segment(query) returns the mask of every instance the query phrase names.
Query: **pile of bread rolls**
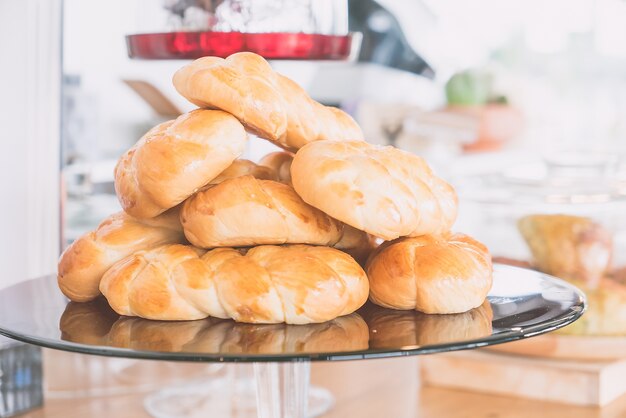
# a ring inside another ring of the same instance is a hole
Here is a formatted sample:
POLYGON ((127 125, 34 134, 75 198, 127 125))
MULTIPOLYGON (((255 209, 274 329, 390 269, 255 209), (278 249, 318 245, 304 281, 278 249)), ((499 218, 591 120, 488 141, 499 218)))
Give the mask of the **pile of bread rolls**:
POLYGON ((124 211, 113 215, 69 246, 59 259, 58 286, 70 300, 84 303, 103 294, 117 314, 159 320, 190 320, 210 317, 231 318, 238 322, 301 324, 323 322, 354 312, 370 298, 375 304, 396 309, 414 309, 427 313, 461 313, 482 305, 492 284, 491 259, 486 247, 468 236, 449 232, 457 215, 457 198, 452 186, 435 176, 422 158, 391 147, 374 146, 364 142, 360 128, 350 116, 338 109, 324 106, 311 99, 297 84, 274 71, 262 57, 251 53, 237 53, 225 59, 205 56, 177 70, 172 81, 178 92, 200 108, 152 128, 120 158, 115 169, 115 189, 124 211), (241 159, 249 131, 287 150, 268 155, 257 164, 241 159))

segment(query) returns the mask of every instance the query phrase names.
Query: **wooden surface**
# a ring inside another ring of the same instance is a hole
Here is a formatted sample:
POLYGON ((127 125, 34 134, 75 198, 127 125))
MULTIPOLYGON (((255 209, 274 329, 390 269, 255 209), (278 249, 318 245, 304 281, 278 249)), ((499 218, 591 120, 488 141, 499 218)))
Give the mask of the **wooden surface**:
POLYGON ((495 353, 482 350, 468 351, 442 354, 425 358, 422 364, 422 376, 425 383, 432 385, 540 400, 560 402, 575 405, 603 406, 626 393, 626 360, 610 361, 581 361, 526 357, 495 353))
POLYGON ((505 344, 497 345, 487 348, 491 351, 537 357, 543 357, 559 359, 587 360, 605 360, 626 359, 626 337, 601 337, 579 336, 561 335, 552 333, 532 338, 517 341, 505 344))
MULTIPOLYGON (((522 399, 431 387, 421 387, 418 378, 418 361, 423 361, 425 357, 328 363, 313 363, 312 382, 331 390, 336 398, 336 405, 324 418, 362 417, 367 418, 519 418, 534 417, 557 418, 614 418, 626 416, 626 397, 622 397, 604 408, 574 407, 555 403, 531 401, 522 399)), ((143 399, 165 380, 187 376, 195 377, 202 374, 204 365, 180 363, 160 363, 102 358, 48 351, 45 356, 49 395, 42 408, 21 416, 25 418, 112 418, 149 418, 143 407, 143 399), (109 386, 122 387, 120 393, 106 394, 91 396, 72 394, 72 390, 96 389, 105 392, 109 386), (109 376, 123 369, 132 371, 131 378, 116 379, 109 376)))

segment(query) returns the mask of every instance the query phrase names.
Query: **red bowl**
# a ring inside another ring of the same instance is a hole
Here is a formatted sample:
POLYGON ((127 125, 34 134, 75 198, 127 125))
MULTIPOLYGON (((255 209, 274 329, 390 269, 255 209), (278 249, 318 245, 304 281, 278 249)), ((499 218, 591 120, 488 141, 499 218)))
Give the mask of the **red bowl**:
POLYGON ((349 58, 354 47, 353 34, 343 35, 331 35, 296 33, 259 33, 217 32, 206 31, 202 32, 179 32, 157 33, 127 35, 126 40, 129 57, 135 59, 163 60, 168 59, 194 59, 205 56, 226 57, 236 52, 247 51, 256 53, 268 59, 277 60, 345 60, 349 58))

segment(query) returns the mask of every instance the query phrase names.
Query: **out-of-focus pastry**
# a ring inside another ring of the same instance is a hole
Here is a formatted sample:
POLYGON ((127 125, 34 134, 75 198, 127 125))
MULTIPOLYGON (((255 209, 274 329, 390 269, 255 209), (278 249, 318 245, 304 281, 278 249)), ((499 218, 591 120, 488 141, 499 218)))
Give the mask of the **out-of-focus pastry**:
POLYGON ((556 333, 567 335, 596 336, 626 336, 626 286, 609 279, 602 278, 593 289, 583 287, 588 303, 588 308, 584 315, 572 324, 556 331, 556 333))
POLYGON ((296 193, 290 185, 274 181, 257 179, 248 175, 227 180, 197 193, 185 202, 181 211, 181 220, 187 239, 194 245, 204 248, 250 246, 256 245, 293 243, 323 245, 332 245, 338 242, 342 235, 342 224, 321 211, 304 202, 296 193))
POLYGON ((189 320, 209 317, 231 318, 239 322, 254 323, 277 323, 300 324, 324 322, 354 312, 367 300, 369 286, 365 272, 349 255, 329 247, 300 245, 282 246, 258 246, 247 251, 224 248, 215 249, 203 255, 204 251, 190 246, 170 245, 147 251, 140 251, 114 265, 104 276, 99 288, 118 314, 158 320, 189 320))
POLYGON ((77 302, 85 302, 93 299, 100 295, 99 284, 103 275, 112 265, 137 251, 153 248, 160 245, 186 242, 179 219, 179 208, 177 207, 155 218, 142 220, 134 218, 123 212, 117 213, 102 221, 96 230, 87 233, 75 240, 64 252, 60 258, 58 268, 58 284, 62 292, 70 299, 77 302))
POLYGON ((175 120, 163 123, 150 130, 128 151, 120 158, 115 169, 115 190, 123 209, 132 216, 139 218, 151 218, 177 205, 208 183, 231 165, 235 159, 243 153, 247 137, 244 127, 236 118, 223 111, 198 109, 181 116, 175 120))
POLYGON ((304 201, 350 226, 386 240, 407 236, 442 233, 449 230, 455 221, 457 213, 457 198, 454 189, 447 183, 434 175, 424 160, 416 155, 391 147, 382 147, 362 142, 319 141, 308 144, 298 151, 291 166, 292 181, 294 188, 304 201))
POLYGON ((612 247, 612 235, 600 225, 588 218, 569 215, 530 215, 522 218, 517 222, 520 231, 527 243, 532 255, 535 267, 545 273, 573 281, 581 281, 589 288, 594 288, 602 277, 607 273, 611 261, 612 247))
POLYGON ((188 100, 199 107, 224 110, 238 118, 247 128, 287 150, 294 151, 310 142, 324 139, 345 140, 363 140, 362 130, 349 115, 339 109, 325 106, 311 99, 303 89, 291 80, 275 72, 264 58, 256 54, 248 52, 240 52, 232 55, 225 59, 217 57, 206 57, 200 58, 184 66, 174 74, 173 83, 177 91, 188 100))
POLYGON ((370 257, 365 268, 370 282, 370 300, 380 306, 396 309, 409 309, 431 314, 446 314, 466 312, 483 304, 492 285, 492 269, 491 256, 485 246, 467 235, 447 233, 439 236, 426 235, 412 238, 403 238, 382 244, 370 257))

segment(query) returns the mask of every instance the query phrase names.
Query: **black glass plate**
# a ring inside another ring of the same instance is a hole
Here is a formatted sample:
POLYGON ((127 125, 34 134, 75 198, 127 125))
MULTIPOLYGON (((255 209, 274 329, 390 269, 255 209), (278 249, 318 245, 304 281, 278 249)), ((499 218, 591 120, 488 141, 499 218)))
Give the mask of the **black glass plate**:
POLYGON ((411 311, 399 311, 381 308, 369 303, 353 314, 320 324, 302 325, 254 325, 237 323, 231 320, 208 319, 195 321, 161 322, 120 316, 111 310, 103 297, 88 303, 69 303, 58 289, 54 275, 24 282, 0 291, 0 334, 30 343, 57 349, 100 355, 137 358, 190 361, 280 361, 303 360, 347 360, 425 354, 474 348, 511 341, 548 332, 574 322, 585 310, 585 296, 577 289, 564 281, 533 271, 498 264, 494 268, 494 285, 484 305, 466 313, 450 315, 429 315, 411 311))

